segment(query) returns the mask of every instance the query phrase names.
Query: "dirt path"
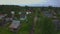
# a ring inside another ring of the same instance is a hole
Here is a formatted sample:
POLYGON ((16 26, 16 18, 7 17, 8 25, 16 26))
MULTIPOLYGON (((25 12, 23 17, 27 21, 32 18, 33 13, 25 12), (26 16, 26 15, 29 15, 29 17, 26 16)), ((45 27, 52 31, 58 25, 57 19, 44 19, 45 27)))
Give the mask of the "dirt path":
POLYGON ((29 34, 34 34, 35 27, 37 20, 37 16, 35 16, 34 19, 31 30, 31 33, 29 34))
POLYGON ((34 18, 34 25, 36 25, 37 19, 38 19, 36 15, 34 18))

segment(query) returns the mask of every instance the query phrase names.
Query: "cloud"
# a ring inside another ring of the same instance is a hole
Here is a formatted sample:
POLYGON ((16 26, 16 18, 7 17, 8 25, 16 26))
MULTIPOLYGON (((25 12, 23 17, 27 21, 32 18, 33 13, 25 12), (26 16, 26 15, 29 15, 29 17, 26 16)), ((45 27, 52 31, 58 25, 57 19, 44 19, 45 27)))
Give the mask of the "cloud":
POLYGON ((33 6, 50 6, 48 5, 55 6, 59 6, 60 8, 60 0, 0 0, 0 5, 17 5, 26 6, 24 5, 33 6))
POLYGON ((32 0, 0 0, 0 4, 4 4, 13 5, 25 4, 29 4, 40 3, 42 1, 40 0, 36 0, 38 1, 32 0))
POLYGON ((56 7, 60 7, 60 0, 49 0, 46 2, 44 2, 40 4, 39 3, 37 4, 31 4, 28 6, 51 6, 56 7))

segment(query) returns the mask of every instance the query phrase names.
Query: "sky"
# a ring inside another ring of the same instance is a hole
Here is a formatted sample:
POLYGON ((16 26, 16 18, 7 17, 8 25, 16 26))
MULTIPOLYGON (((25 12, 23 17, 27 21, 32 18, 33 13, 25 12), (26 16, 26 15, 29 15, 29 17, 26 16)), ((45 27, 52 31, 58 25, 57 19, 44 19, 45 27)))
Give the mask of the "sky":
POLYGON ((60 0, 0 0, 0 5, 14 5, 25 6, 25 5, 30 6, 51 6, 60 7, 60 0))

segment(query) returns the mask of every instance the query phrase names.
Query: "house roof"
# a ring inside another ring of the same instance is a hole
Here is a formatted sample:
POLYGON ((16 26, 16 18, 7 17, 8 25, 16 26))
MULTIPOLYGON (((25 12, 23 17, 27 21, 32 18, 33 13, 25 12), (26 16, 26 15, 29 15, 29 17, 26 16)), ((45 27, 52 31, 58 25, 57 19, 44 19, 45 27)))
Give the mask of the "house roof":
POLYGON ((20 15, 20 18, 25 18, 27 16, 23 15, 20 15))
POLYGON ((60 21, 58 19, 55 19, 54 18, 53 23, 58 24, 60 23, 60 21))
POLYGON ((20 26, 20 21, 13 20, 12 25, 11 23, 10 28, 18 28, 19 24, 20 26))
POLYGON ((0 16, 7 16, 7 14, 0 14, 0 16))
POLYGON ((50 17, 54 16, 53 15, 51 12, 47 11, 43 11, 44 16, 50 17))
POLYGON ((1 19, 6 16, 2 14, 0 14, 0 19, 1 19))
POLYGON ((32 12, 32 10, 27 10, 27 12, 32 12))

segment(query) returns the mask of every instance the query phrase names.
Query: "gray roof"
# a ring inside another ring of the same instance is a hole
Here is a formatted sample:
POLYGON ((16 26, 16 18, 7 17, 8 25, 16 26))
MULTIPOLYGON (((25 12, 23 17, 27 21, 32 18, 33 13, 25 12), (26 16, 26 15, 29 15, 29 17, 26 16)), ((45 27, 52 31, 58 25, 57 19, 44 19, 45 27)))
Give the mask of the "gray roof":
POLYGON ((46 11, 44 12, 43 12, 45 16, 50 17, 54 16, 51 14, 53 13, 51 13, 47 11, 46 11))
POLYGON ((25 14, 21 14, 20 17, 21 18, 25 18, 26 15, 25 14))
POLYGON ((12 25, 11 23, 10 28, 18 28, 19 24, 20 26, 20 21, 13 20, 12 25))
POLYGON ((13 20, 13 18, 5 18, 6 21, 13 20))
POLYGON ((60 30, 60 21, 58 20, 53 20, 54 25, 55 23, 56 30, 60 30))

